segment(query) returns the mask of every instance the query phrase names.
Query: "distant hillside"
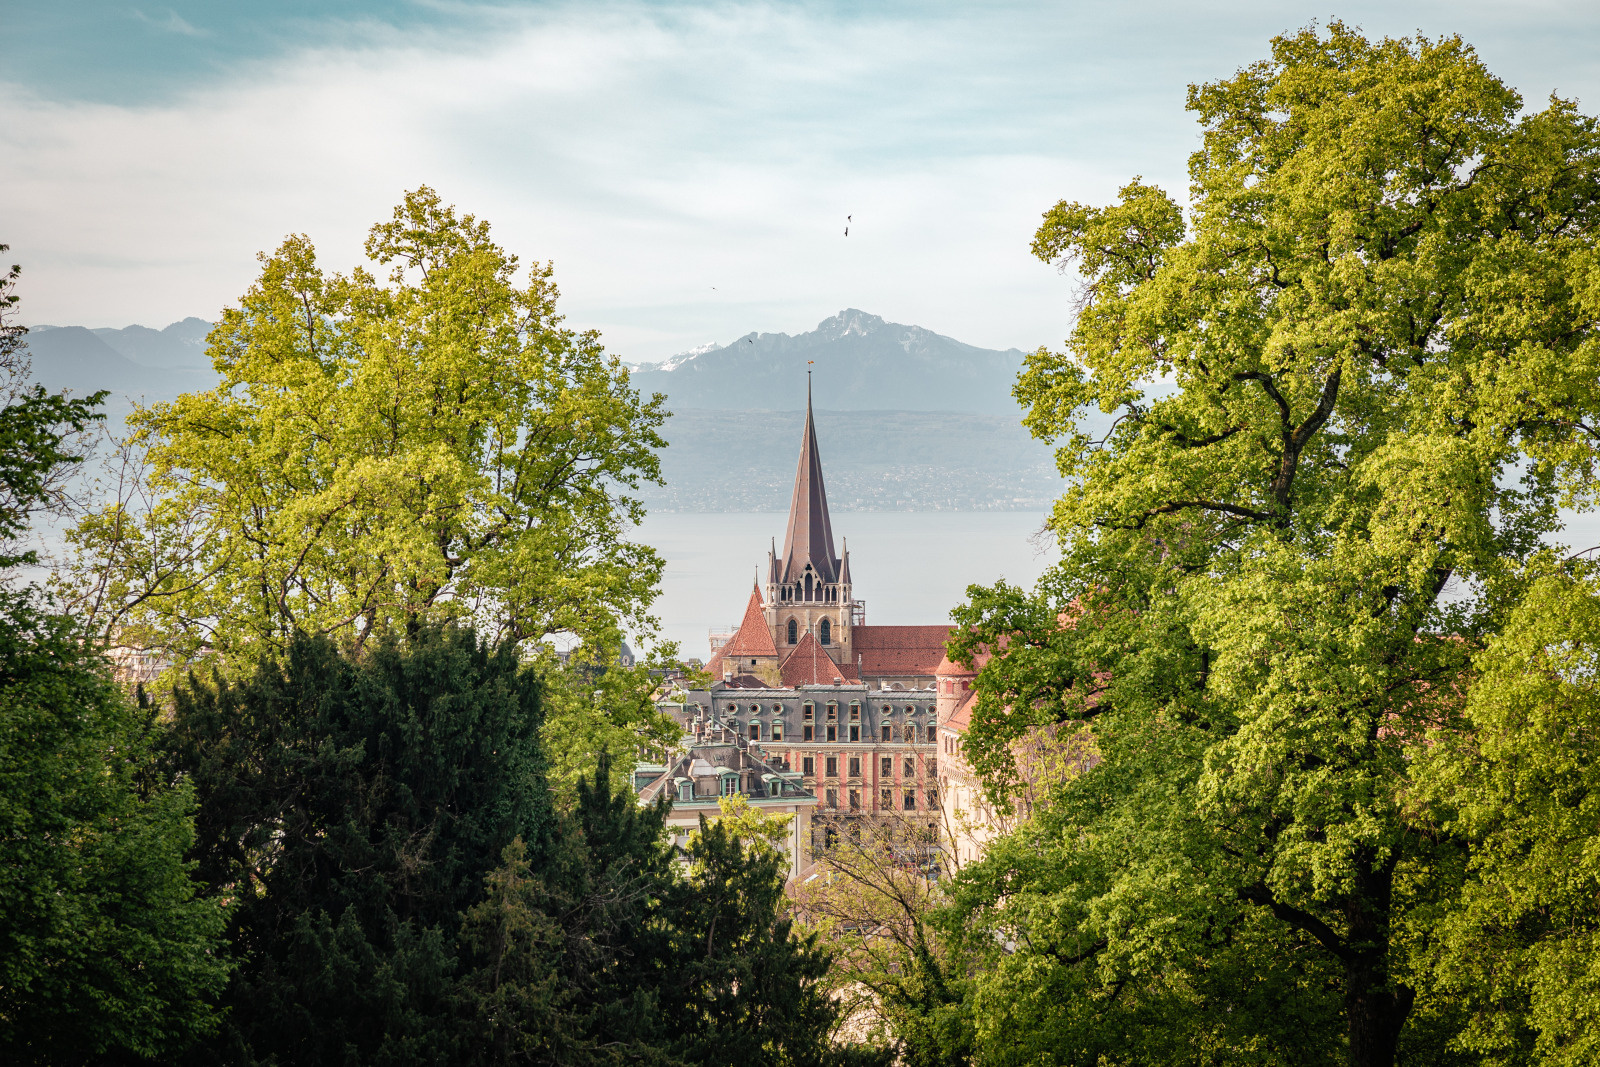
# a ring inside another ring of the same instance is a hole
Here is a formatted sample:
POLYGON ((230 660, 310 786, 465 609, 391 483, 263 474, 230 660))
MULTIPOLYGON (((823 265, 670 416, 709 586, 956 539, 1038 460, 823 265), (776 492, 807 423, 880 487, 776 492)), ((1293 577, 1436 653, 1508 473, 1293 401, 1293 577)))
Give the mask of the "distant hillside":
POLYGON ((813 370, 816 404, 833 410, 954 411, 1020 417, 1020 412, 1010 393, 1024 356, 1018 349, 999 351, 977 348, 919 327, 892 323, 858 310, 848 309, 820 323, 815 331, 797 335, 750 333, 725 346, 711 346, 654 364, 639 365, 633 381, 642 391, 666 393, 672 409, 799 410, 805 406, 805 371, 813 370))
MULTIPOLYGON (((806 335, 751 334, 749 340, 688 355, 634 372, 635 386, 668 394, 674 415, 663 430, 671 445, 661 455, 668 486, 648 488, 641 494, 651 509, 706 512, 783 510, 788 503, 802 426, 807 360, 814 360, 818 431, 831 503, 837 510, 1041 510, 1062 491, 1049 448, 1026 435, 1009 392, 1022 353, 989 351, 853 310, 840 313, 806 335)), ((117 434, 135 399, 150 403, 212 387, 217 379, 203 353, 209 324, 193 317, 159 330, 136 326, 118 330, 39 326, 26 335, 36 380, 52 389, 70 388, 77 395, 108 388, 108 429, 117 434)))
POLYGON ((211 387, 217 378, 204 354, 204 339, 211 326, 199 318, 189 318, 159 331, 137 325, 119 329, 89 329, 77 326, 36 326, 29 329, 26 340, 36 380, 50 389, 68 388, 78 395, 108 388, 115 397, 141 396, 151 401, 172 399, 181 393, 211 387))
MULTIPOLYGON (((1064 491, 1049 447, 1031 438, 1012 416, 895 411, 879 412, 817 411, 816 427, 830 505, 839 511, 1043 511, 1064 491)), ((666 487, 648 487, 640 494, 652 510, 709 512, 778 511, 788 508, 803 427, 803 412, 679 410, 664 428, 670 446, 661 453, 666 487)))

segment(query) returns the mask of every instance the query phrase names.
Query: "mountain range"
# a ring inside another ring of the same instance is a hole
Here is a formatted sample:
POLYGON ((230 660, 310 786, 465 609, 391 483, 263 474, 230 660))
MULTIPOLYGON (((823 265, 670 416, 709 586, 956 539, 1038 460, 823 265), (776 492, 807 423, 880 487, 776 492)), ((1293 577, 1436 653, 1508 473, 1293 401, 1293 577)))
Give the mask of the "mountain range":
POLYGON ((992 350, 975 347, 920 327, 894 323, 856 309, 847 309, 821 322, 815 330, 793 336, 781 333, 749 333, 726 345, 709 345, 660 362, 635 365, 634 382, 642 391, 666 393, 671 408, 711 408, 735 410, 804 410, 806 370, 812 371, 816 405, 838 411, 951 411, 1021 417, 1010 392, 1025 355, 1019 349, 992 350))
POLYGON ((169 400, 184 392, 211 387, 217 378, 205 353, 205 338, 212 325, 192 316, 160 330, 135 325, 120 329, 91 329, 79 326, 30 326, 26 339, 33 366, 33 379, 53 390, 68 388, 78 395, 105 388, 117 395, 141 395, 150 400, 169 400))
MULTIPOLYGON (((751 333, 726 346, 711 346, 632 370, 632 383, 644 393, 664 392, 673 415, 662 432, 671 445, 661 454, 666 487, 646 486, 640 494, 650 509, 700 512, 779 511, 787 505, 806 396, 806 370, 812 370, 818 430, 832 503, 840 510, 1042 510, 1062 489, 1047 446, 1030 438, 1019 424, 1020 412, 1008 393, 1024 356, 1019 350, 984 350, 920 328, 848 308, 803 334, 751 333)), ((69 389, 77 395, 107 388, 108 429, 117 434, 135 399, 149 403, 212 387, 218 379, 203 351, 210 324, 193 317, 159 330, 134 325, 123 329, 35 326, 26 335, 36 380, 52 389, 69 389)))

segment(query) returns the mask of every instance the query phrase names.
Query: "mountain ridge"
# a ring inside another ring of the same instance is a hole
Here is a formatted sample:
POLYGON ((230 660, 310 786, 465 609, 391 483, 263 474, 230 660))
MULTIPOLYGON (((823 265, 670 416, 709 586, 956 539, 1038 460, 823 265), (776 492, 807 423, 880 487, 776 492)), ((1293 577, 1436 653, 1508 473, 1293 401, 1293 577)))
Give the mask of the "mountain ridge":
POLYGON ((967 344, 919 326, 895 323, 852 307, 821 321, 816 329, 796 335, 750 332, 725 345, 708 344, 657 362, 632 366, 633 383, 644 392, 662 392, 671 406, 695 409, 798 410, 805 405, 805 370, 813 371, 817 401, 834 410, 875 411, 891 410, 967 412, 1021 417, 1010 391, 1025 356, 1021 349, 991 350, 967 344))

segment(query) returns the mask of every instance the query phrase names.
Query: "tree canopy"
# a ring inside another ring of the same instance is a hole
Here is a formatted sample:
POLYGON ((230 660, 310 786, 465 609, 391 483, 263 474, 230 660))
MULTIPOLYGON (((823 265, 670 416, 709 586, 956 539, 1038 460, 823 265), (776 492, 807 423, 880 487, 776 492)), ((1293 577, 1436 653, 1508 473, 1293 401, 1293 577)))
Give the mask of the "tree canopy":
POLYGON ((306 236, 292 236, 262 262, 260 277, 211 332, 208 351, 222 379, 215 389, 136 410, 130 421, 136 460, 147 467, 148 508, 129 496, 86 517, 71 534, 81 562, 72 584, 80 609, 117 641, 165 650, 181 662, 204 652, 234 658, 281 653, 296 632, 330 634, 355 646, 426 619, 468 619, 487 633, 526 641, 564 630, 613 648, 622 623, 644 626, 662 562, 650 548, 626 540, 643 509, 626 491, 659 476, 661 399, 642 399, 595 335, 562 328, 551 265, 535 266, 519 287, 516 259, 492 241, 487 223, 456 212, 425 187, 408 194, 391 221, 372 227, 365 252, 389 274, 327 272, 306 236))
POLYGON ((1028 725, 1077 718, 1091 722, 1102 763, 1064 786, 1054 812, 962 880, 966 920, 1019 947, 989 974, 979 1041, 1024 1041, 994 1062, 1096 1062, 1105 1034, 1166 1033, 1163 1047, 1125 1051, 1132 1060, 1299 1062, 1339 1049, 1352 1065, 1445 1056, 1462 1023, 1429 964, 1440 915, 1465 878, 1467 842, 1423 796, 1417 760, 1442 734, 1470 732, 1462 698, 1474 661, 1524 596, 1562 506, 1592 506, 1600 430, 1600 194, 1600 131, 1567 100, 1532 111, 1457 38, 1370 41, 1339 22, 1274 39, 1270 58, 1188 93, 1204 134, 1189 162, 1189 206, 1136 178, 1110 207, 1058 203, 1037 232, 1035 254, 1077 268, 1081 308, 1065 352, 1032 355, 1015 390, 1035 434, 1060 441, 1059 466, 1072 485, 1051 513, 1064 561, 1032 594, 1003 585, 977 590, 959 614, 958 653, 999 650, 982 672, 967 752, 993 772, 1028 725), (1093 409, 1117 418, 1098 440, 1082 428, 1093 409))

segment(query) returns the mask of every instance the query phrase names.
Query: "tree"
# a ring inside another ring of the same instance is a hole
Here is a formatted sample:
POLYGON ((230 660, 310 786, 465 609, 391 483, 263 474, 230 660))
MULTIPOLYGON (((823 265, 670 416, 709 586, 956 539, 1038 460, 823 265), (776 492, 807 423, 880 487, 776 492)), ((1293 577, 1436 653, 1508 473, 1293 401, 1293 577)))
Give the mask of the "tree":
POLYGON ((1600 1057, 1600 804, 1600 763, 1594 742, 1600 726, 1600 678, 1595 657, 1600 645, 1600 582, 1592 563, 1546 559, 1533 561, 1527 593, 1473 665, 1476 674, 1465 704, 1469 730, 1441 734, 1425 760, 1422 783, 1448 814, 1446 825, 1469 840, 1471 860, 1462 903, 1439 924, 1436 970, 1444 992, 1461 999, 1471 1013, 1463 1043, 1492 1063, 1583 1064, 1600 1057))
POLYGON ((173 1055, 217 1024, 207 998, 221 988, 229 970, 219 937, 226 909, 217 901, 199 901, 182 856, 193 836, 191 788, 162 785, 152 768, 153 713, 135 705, 113 682, 108 664, 92 651, 76 620, 56 612, 35 588, 19 588, 18 569, 34 561, 34 553, 14 548, 36 514, 61 507, 64 481, 82 457, 80 433, 97 418, 100 394, 76 400, 29 385, 22 329, 5 321, 17 302, 17 266, 0 279, 0 543, 0 943, 0 1058, 9 1063, 65 1063, 107 1056, 145 1058, 173 1055))
POLYGON ((462 912, 482 900, 484 879, 514 840, 541 856, 552 836, 554 816, 544 779, 537 678, 519 664, 512 644, 479 642, 470 631, 427 624, 406 641, 387 636, 354 661, 324 637, 295 639, 282 662, 267 661, 242 680, 193 680, 178 689, 164 760, 167 772, 193 782, 200 803, 194 854, 209 896, 236 901, 228 936, 242 964, 226 998, 228 1028, 205 1054, 246 1063, 271 1058, 293 1063, 442 1062, 455 1055, 456 934, 462 912))
MULTIPOLYGON (((16 541, 29 529, 33 516, 41 512, 59 512, 66 501, 65 480, 84 458, 81 435, 104 415, 96 409, 106 396, 105 390, 77 400, 64 393, 50 394, 40 385, 29 384, 31 365, 26 355, 25 328, 8 321, 20 299, 15 290, 22 268, 14 264, 0 278, 0 568, 8 569, 37 562, 37 550, 20 548, 16 541)), ((0 255, 10 248, 0 243, 0 255)))
POLYGON ((29 593, 0 592, 0 1059, 16 1064, 77 1062, 109 1054, 159 1058, 175 1054, 217 1026, 209 999, 221 989, 231 968, 220 937, 227 907, 218 899, 199 899, 183 855, 193 838, 193 789, 159 783, 152 764, 153 711, 132 706, 72 619, 43 610, 29 593))
MULTIPOLYGON (((1033 245, 1041 259, 1075 264, 1084 284, 1068 352, 1032 355, 1015 391, 1037 436, 1063 440, 1057 459, 1071 486, 1050 517, 1065 558, 1033 595, 1003 585, 978 591, 958 615, 957 655, 1006 644, 983 670, 966 754, 979 767, 1001 765, 1010 742, 1034 723, 1088 720, 1103 762, 1066 785, 1035 860, 1008 849, 968 875, 967 916, 1019 945, 1003 967, 1039 986, 1081 989, 1074 1008, 1125 1021, 1153 1005, 1228 1024, 1206 1031, 1265 1060, 1317 1058, 1335 1046, 1355 1066, 1440 1055, 1462 1020, 1429 983, 1426 950, 1464 877, 1464 844, 1419 797, 1414 766, 1431 730, 1460 729, 1466 668, 1527 588, 1522 565, 1556 527, 1556 506, 1592 503, 1600 410, 1596 229, 1600 224, 1600 135, 1569 101, 1519 116, 1521 102, 1458 38, 1371 41, 1339 23, 1274 39, 1271 58, 1188 94, 1205 132, 1191 163, 1191 208, 1137 179, 1106 209, 1062 202, 1048 212, 1033 245), (1271 977, 1271 996, 1245 1001, 1214 980, 1227 971, 1271 977), (1281 1026, 1284 1017, 1321 1020, 1332 989, 1343 1032, 1281 1026), (1118 419, 1100 440, 1079 424, 1092 407, 1118 419)), ((1046 1024, 1048 997, 1027 1020, 997 1001, 979 1027, 1046 1024)))
POLYGON ((963 1007, 969 957, 961 951, 961 937, 946 935, 939 925, 939 911, 947 903, 939 884, 930 877, 930 856, 938 855, 942 835, 918 813, 854 821, 820 860, 818 873, 794 888, 794 911, 816 934, 835 959, 829 978, 834 997, 850 1007, 855 1030, 883 1040, 897 1062, 912 1067, 955 1067, 972 1061, 971 1015, 963 1007))
POLYGON ((120 500, 85 518, 71 534, 81 561, 71 582, 80 609, 112 640, 165 650, 180 663, 211 653, 227 662, 280 654, 297 633, 328 634, 355 647, 429 619, 471 620, 487 634, 525 641, 568 630, 603 646, 615 644, 623 621, 641 626, 662 564, 653 551, 624 537, 643 507, 625 492, 659 476, 661 398, 641 400, 618 359, 604 352, 597 335, 561 328, 552 266, 535 266, 523 288, 514 283, 517 260, 491 241, 487 224, 456 212, 425 187, 407 195, 390 220, 371 229, 366 254, 391 270, 384 281, 360 267, 346 276, 324 272, 307 237, 291 237, 263 261, 260 277, 210 334, 210 354, 222 380, 215 389, 134 411, 131 444, 143 451, 155 504, 141 513, 120 500))

